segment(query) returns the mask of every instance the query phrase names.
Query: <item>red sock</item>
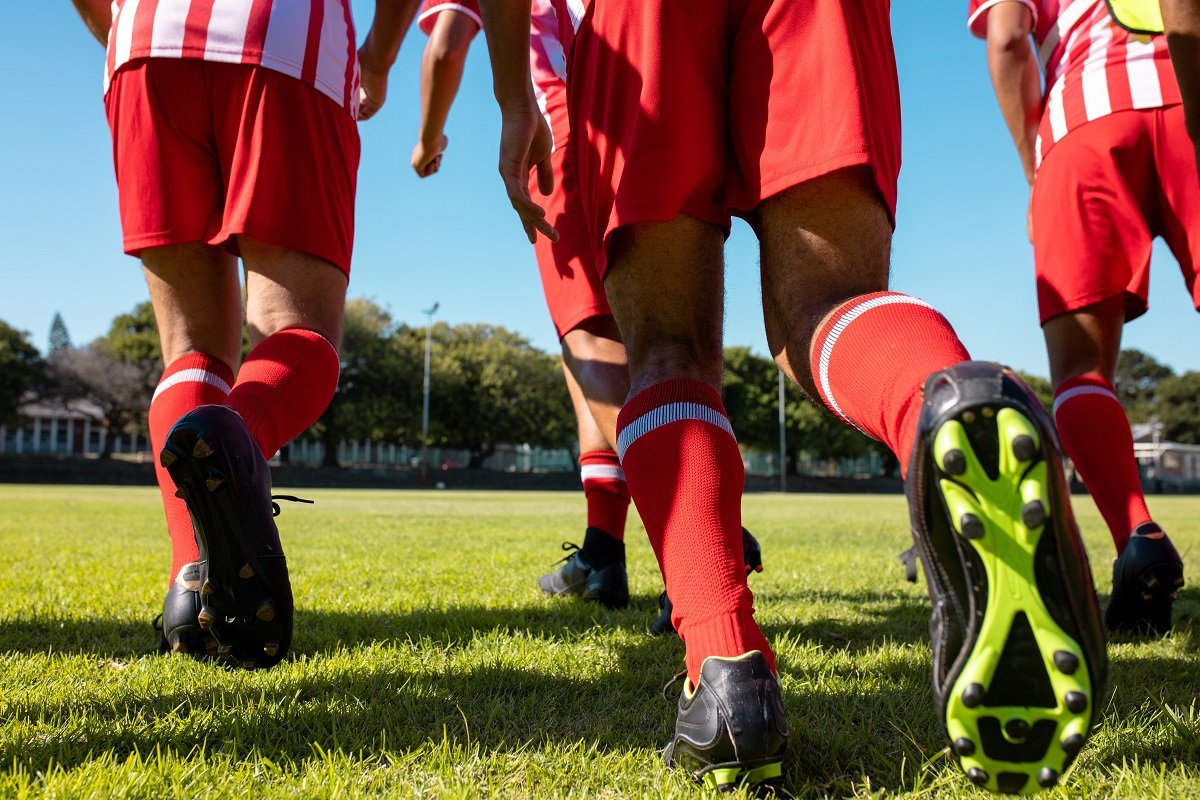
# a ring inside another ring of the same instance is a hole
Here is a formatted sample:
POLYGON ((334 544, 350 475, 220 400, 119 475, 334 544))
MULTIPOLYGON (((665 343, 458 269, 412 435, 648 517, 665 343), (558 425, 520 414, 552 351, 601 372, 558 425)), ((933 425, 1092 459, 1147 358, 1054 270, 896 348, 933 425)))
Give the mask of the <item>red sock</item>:
POLYGON ((970 359, 947 319, 922 300, 894 292, 879 292, 852 298, 837 308, 820 327, 814 340, 812 371, 824 404, 844 421, 886 444, 896 455, 903 473, 907 470, 920 412, 923 384, 931 373, 970 359))
POLYGON ((747 587, 741 533, 741 500, 745 467, 719 394, 704 384, 688 380, 672 380, 653 386, 626 403, 617 419, 618 447, 628 483, 660 565, 668 593, 674 605, 673 622, 686 647, 687 672, 695 683, 702 663, 707 656, 736 656, 759 649, 774 669, 774 654, 753 617, 752 594, 747 587))
POLYGON ((164 371, 150 405, 148 422, 153 451, 156 455, 154 461, 157 481, 162 495, 168 530, 172 546, 172 564, 169 580, 173 580, 183 565, 199 559, 199 554, 190 517, 184 501, 175 496, 176 486, 165 468, 158 463, 157 455, 174 423, 187 412, 201 405, 224 403, 234 378, 232 369, 219 359, 202 353, 190 353, 171 362, 164 371))
POLYGON ((611 450, 582 452, 579 457, 580 471, 587 504, 587 527, 598 529, 617 541, 624 541, 624 533, 630 497, 630 493, 617 454, 611 450))
POLYGON ((332 343, 318 333, 304 329, 287 329, 267 337, 252 350, 238 372, 237 380, 228 398, 228 404, 242 416, 265 458, 270 458, 286 443, 312 425, 327 408, 336 389, 340 370, 339 356, 332 343))
POLYGON ((1054 408, 1055 422, 1063 445, 1109 528, 1119 556, 1124 549, 1130 534, 1136 526, 1151 519, 1142 490, 1138 468, 1133 452, 1133 441, 1128 419, 1110 383, 1098 374, 1086 374, 1065 382, 1056 389, 1054 408))

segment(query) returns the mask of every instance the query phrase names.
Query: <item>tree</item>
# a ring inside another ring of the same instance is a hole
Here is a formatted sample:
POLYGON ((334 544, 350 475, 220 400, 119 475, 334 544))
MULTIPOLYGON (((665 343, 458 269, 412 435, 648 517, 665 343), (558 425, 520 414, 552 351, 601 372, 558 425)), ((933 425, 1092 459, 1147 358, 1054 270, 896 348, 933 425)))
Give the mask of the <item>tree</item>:
POLYGON ((149 300, 136 305, 130 312, 117 315, 111 323, 108 332, 95 343, 116 359, 123 362, 154 366, 160 371, 162 367, 162 352, 153 309, 149 300))
MULTIPOLYGON (((466 449, 471 452, 469 467, 478 468, 500 443, 525 443, 548 447, 568 447, 575 439, 574 417, 562 377, 559 359, 533 348, 527 340, 498 326, 436 324, 432 331, 430 444, 466 449)), ((329 407, 311 430, 325 445, 325 466, 337 466, 337 443, 347 439, 368 439, 378 442, 420 444, 425 329, 394 324, 388 313, 370 300, 355 298, 347 302, 341 353, 342 366, 339 386, 329 407)))
POLYGON ((1159 420, 1163 425, 1162 436, 1169 440, 1190 444, 1200 444, 1200 372, 1190 371, 1178 376, 1171 376, 1162 380, 1157 387, 1157 401, 1155 408, 1159 420))
POLYGON ((1144 352, 1134 349, 1120 351, 1115 378, 1115 390, 1131 422, 1147 422, 1154 416, 1160 383, 1174 375, 1171 369, 1144 352))
POLYGON ((19 423, 18 412, 26 393, 40 381, 43 375, 44 363, 36 347, 29 341, 28 334, 13 328, 0 320, 0 424, 15 424, 19 423))
MULTIPOLYGON (((525 338, 497 326, 470 324, 451 327, 441 322, 433 328, 430 435, 433 443, 470 450, 469 468, 479 468, 498 443, 524 443, 545 447, 569 447, 576 437, 574 416, 562 376, 559 358, 535 349, 525 338)), ((413 329, 402 332, 408 337, 410 353, 418 341, 423 352, 425 330, 413 329)))
MULTIPOLYGON (((725 349, 725 372, 723 382, 723 399, 739 443, 745 446, 773 452, 778 446, 778 369, 772 360, 753 354, 747 347, 731 347, 725 349)), ((863 455, 874 449, 885 451, 883 446, 836 418, 822 407, 816 405, 795 385, 788 380, 785 384, 785 423, 790 471, 794 473, 797 455, 802 452, 818 458, 842 458, 863 455)))
POLYGON ((161 349, 152 308, 149 302, 142 302, 129 311, 114 318, 107 333, 85 347, 64 347, 52 352, 48 360, 49 374, 45 393, 48 398, 66 404, 74 400, 86 400, 101 408, 103 425, 107 432, 102 458, 110 457, 115 436, 132 432, 146 434, 148 407, 162 369, 161 349))
POLYGON ((1033 391, 1043 406, 1048 415, 1053 419, 1054 392, 1051 384, 1049 380, 1045 378, 1021 371, 1017 371, 1019 376, 1033 391))
MULTIPOLYGON (((772 452, 778 445, 778 368, 772 360, 755 355, 746 347, 727 347, 724 351, 724 365, 722 398, 733 428, 741 444, 772 452)), ((788 383, 792 393, 797 391, 788 383)))
POLYGON ((148 374, 144 364, 116 359, 99 341, 84 347, 72 347, 53 354, 49 360, 51 375, 48 392, 50 396, 65 404, 75 400, 88 400, 102 411, 102 424, 107 432, 102 458, 110 457, 115 436, 131 431, 145 432, 145 416, 156 384, 153 373, 148 374))
POLYGON ((71 347, 71 340, 64 321, 60 313, 56 311, 53 317, 49 333, 49 353, 53 354, 71 347))
POLYGON ((368 299, 355 298, 347 300, 340 351, 341 371, 338 387, 330 404, 312 430, 324 444, 324 466, 337 466, 337 444, 346 439, 368 439, 386 442, 415 442, 418 430, 422 364, 420 351, 411 346, 409 328, 397 328, 386 311, 368 299))
POLYGON ((884 453, 888 452, 885 446, 838 419, 823 406, 815 403, 797 389, 787 404, 787 421, 789 441, 795 441, 794 451, 807 453, 817 458, 849 458, 864 455, 874 450, 884 453))

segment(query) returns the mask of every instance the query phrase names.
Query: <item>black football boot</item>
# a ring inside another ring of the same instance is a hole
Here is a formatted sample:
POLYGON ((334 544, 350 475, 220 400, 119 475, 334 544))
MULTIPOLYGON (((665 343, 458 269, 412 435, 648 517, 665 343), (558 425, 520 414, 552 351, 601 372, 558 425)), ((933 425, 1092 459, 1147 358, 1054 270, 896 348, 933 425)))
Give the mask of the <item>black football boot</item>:
POLYGON ((996 792, 1023 794, 1054 786, 1079 752, 1098 717, 1106 676, 1105 636, 1088 561, 1071 509, 1056 434, 1040 402, 1010 369, 988 362, 967 362, 933 374, 925 383, 922 409, 906 483, 914 539, 932 602, 933 684, 938 710, 955 754, 972 783, 996 792))
POLYGON ((664 758, 667 765, 684 769, 708 788, 722 790, 777 782, 782 777, 782 764, 789 731, 784 714, 782 696, 778 680, 760 651, 752 651, 736 658, 709 657, 702 663, 699 683, 694 688, 686 677, 679 700, 675 734, 665 748, 664 758))
POLYGON ((205 635, 198 623, 198 617, 201 607, 199 596, 201 566, 199 562, 190 562, 182 567, 168 589, 164 600, 161 621, 160 652, 167 652, 200 656, 206 655, 210 644, 215 652, 215 641, 205 635))
POLYGON ((269 468, 241 417, 227 406, 205 405, 190 411, 174 424, 160 453, 160 463, 168 470, 189 510, 200 551, 197 624, 216 643, 214 657, 245 668, 271 667, 285 656, 292 638, 293 602, 286 562, 273 516, 278 510, 271 498, 269 468))
POLYGON ((580 596, 585 600, 595 602, 612 609, 622 609, 628 606, 629 594, 627 570, 623 557, 600 567, 594 566, 585 560, 582 549, 572 543, 564 542, 561 549, 571 552, 559 562, 562 566, 538 579, 539 588, 546 594, 556 596, 580 596))
POLYGON ((1112 594, 1105 611, 1105 621, 1109 631, 1136 634, 1164 635, 1172 628, 1172 607, 1178 589, 1184 585, 1183 563, 1175 547, 1162 529, 1156 523, 1148 522, 1141 525, 1132 533, 1122 554, 1114 561, 1112 594))

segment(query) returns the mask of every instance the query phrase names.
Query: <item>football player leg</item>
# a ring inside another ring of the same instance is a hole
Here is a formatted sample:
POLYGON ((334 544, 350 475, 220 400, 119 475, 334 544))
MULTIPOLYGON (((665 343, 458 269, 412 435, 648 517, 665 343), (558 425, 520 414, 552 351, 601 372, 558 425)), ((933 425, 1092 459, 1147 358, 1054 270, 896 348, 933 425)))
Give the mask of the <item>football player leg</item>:
POLYGON ((1104 640, 1088 565, 1071 512, 1053 428, 1037 400, 1010 370, 985 362, 972 362, 945 317, 921 300, 886 290, 891 221, 865 169, 837 171, 769 198, 758 209, 768 341, 782 369, 842 419, 891 447, 905 469, 914 537, 934 606, 934 686, 941 718, 968 777, 978 785, 1005 792, 1022 792, 1053 784, 1078 752, 1095 718, 1105 672, 1104 640), (1025 670, 1017 655, 1036 647, 1050 669, 1025 670))
MULTIPOLYGON (((627 375, 624 349, 618 338, 604 338, 577 327, 563 337, 563 370, 578 427, 580 472, 587 506, 587 525, 583 545, 565 558, 563 565, 538 580, 543 592, 554 595, 574 594, 612 608, 624 608, 630 599, 625 561, 624 532, 630 497, 622 468, 613 445, 616 414, 627 391, 627 375), (577 373, 587 382, 587 390, 580 384, 577 373), (603 423, 609 423, 607 436, 603 423)), ((614 325, 609 315, 607 324, 614 325)), ((564 548, 576 548, 564 543, 564 548)))

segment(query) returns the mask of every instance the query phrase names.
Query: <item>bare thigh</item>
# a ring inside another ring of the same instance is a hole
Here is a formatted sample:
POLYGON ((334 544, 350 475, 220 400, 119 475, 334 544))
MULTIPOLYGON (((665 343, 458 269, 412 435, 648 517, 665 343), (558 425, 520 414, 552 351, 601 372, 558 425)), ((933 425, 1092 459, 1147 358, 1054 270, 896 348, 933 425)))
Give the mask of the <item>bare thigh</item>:
POLYGON ((187 353, 201 352, 219 359, 235 371, 240 359, 242 332, 242 304, 239 278, 234 257, 223 250, 202 242, 149 248, 141 252, 141 258, 158 329, 164 362, 168 364, 187 353))
POLYGON ((888 284, 892 227, 885 206, 876 191, 869 171, 862 167, 837 171, 794 187, 764 201, 757 210, 757 226, 761 243, 761 267, 764 319, 769 347, 781 369, 812 397, 819 397, 811 373, 810 343, 819 324, 840 303, 852 297, 886 289, 888 284))
POLYGON ((615 449, 614 437, 607 436, 592 411, 580 385, 564 361, 563 372, 576 421, 580 454, 600 450, 615 449))
POLYGON ((628 364, 624 345, 613 316, 594 317, 562 336, 563 361, 569 387, 574 384, 583 400, 588 419, 584 420, 577 403, 576 410, 579 419, 581 444, 585 438, 585 429, 589 440, 595 444, 597 432, 610 446, 615 447, 615 433, 617 416, 629 390, 628 364))
POLYGON ((1125 315, 1125 298, 1122 294, 1076 311, 1055 316, 1045 322, 1043 326, 1053 387, 1057 389, 1065 381, 1090 373, 1102 375, 1110 383, 1114 381, 1125 315))
POLYGON ((241 235, 239 245, 246 271, 247 300, 246 315, 252 347, 275 332, 290 328, 304 328, 321 334, 336 346, 340 345, 347 281, 346 275, 327 261, 305 253, 278 247, 241 235))
POLYGON ((629 365, 630 397, 657 383, 678 378, 700 381, 720 392, 722 368, 723 278, 723 230, 717 226, 683 215, 666 222, 640 223, 617 229, 611 236, 605 287, 611 308, 625 344, 629 365))

